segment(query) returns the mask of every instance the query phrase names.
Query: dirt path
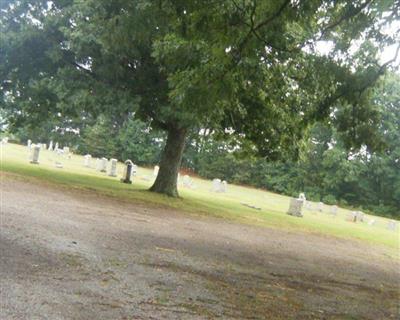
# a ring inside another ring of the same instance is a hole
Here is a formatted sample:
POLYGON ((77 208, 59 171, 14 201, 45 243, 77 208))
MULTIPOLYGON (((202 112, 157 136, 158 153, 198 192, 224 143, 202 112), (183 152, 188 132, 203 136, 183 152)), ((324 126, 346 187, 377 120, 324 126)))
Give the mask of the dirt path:
POLYGON ((3 175, 1 188, 0 269, 0 319, 268 319, 394 319, 398 318, 399 280, 398 261, 385 254, 384 250, 371 247, 366 244, 310 235, 305 235, 226 222, 217 219, 189 217, 174 211, 122 203, 90 193, 82 193, 19 181, 3 175))

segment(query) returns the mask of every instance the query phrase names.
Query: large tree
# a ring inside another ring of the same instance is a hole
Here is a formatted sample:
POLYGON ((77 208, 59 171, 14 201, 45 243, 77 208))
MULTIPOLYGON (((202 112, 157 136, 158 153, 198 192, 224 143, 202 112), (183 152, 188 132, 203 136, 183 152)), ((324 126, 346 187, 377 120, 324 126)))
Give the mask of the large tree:
POLYGON ((332 121, 348 138, 348 147, 357 147, 368 138, 368 130, 361 130, 374 119, 366 100, 369 89, 390 63, 379 64, 378 47, 397 42, 395 31, 392 35, 385 31, 391 22, 399 18, 399 2, 392 1, 251 0, 88 0, 84 1, 64 0, 21 0, 1 2, 0 76, 2 80, 2 106, 8 108, 11 121, 39 121, 50 115, 65 119, 81 119, 98 114, 107 115, 117 123, 133 115, 149 122, 152 127, 167 131, 167 140, 160 160, 160 171, 151 190, 177 197, 177 176, 187 135, 193 130, 209 129, 227 136, 239 147, 244 146, 269 159, 296 156, 299 140, 307 126, 316 121, 332 121), (327 54, 321 54, 321 45, 331 48, 327 54))

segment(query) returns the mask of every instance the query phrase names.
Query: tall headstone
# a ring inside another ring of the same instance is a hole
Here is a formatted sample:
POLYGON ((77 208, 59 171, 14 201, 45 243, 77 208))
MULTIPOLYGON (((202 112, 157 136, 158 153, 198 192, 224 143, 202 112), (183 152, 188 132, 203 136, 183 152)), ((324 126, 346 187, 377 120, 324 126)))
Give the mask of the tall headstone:
POLYGON ((110 165, 109 176, 114 177, 118 176, 117 175, 117 159, 110 159, 110 165))
POLYGON ((292 198, 290 201, 289 209, 287 213, 289 215, 295 216, 298 217, 303 217, 302 210, 303 202, 304 201, 300 199, 296 199, 292 198))
POLYGON ((100 172, 106 172, 107 170, 107 166, 108 162, 107 158, 103 158, 105 157, 101 158, 101 165, 100 172))
POLYGON ((220 187, 220 192, 225 193, 227 192, 227 183, 225 180, 221 182, 220 187))
POLYGON ((31 139, 28 139, 27 144, 28 148, 31 148, 32 143, 31 139))
POLYGON ((40 145, 34 145, 31 150, 32 150, 31 153, 32 151, 31 162, 33 164, 39 164, 39 159, 40 149, 41 149, 40 145))
POLYGON ((100 158, 96 158, 96 169, 97 171, 101 171, 102 166, 102 162, 100 158))
POLYGON ((51 151, 53 151, 53 141, 50 141, 48 150, 51 151))
POLYGON ((212 184, 212 191, 215 192, 220 192, 221 188, 221 180, 216 178, 217 179, 213 179, 212 184))
POLYGON ((133 170, 133 167, 134 165, 131 160, 130 161, 129 159, 125 161, 125 167, 123 172, 123 176, 121 180, 120 181, 124 183, 130 184, 132 183, 131 178, 133 170))
POLYGON ((157 177, 159 170, 159 166, 155 165, 157 166, 154 166, 153 172, 153 176, 156 177, 157 177))
POLYGON ((91 156, 92 155, 88 154, 84 156, 84 166, 86 167, 90 167, 91 157, 91 156))

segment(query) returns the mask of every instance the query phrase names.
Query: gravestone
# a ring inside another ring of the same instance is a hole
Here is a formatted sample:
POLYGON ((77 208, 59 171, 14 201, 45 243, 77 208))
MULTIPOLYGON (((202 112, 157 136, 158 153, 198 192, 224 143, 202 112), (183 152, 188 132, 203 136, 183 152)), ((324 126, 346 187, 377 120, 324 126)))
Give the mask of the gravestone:
POLYGON ((31 139, 28 139, 27 144, 28 148, 31 148, 32 143, 31 139))
POLYGON ((107 170, 107 166, 108 162, 107 158, 103 158, 105 157, 101 158, 100 167, 100 172, 106 172, 107 170))
POLYGON ((212 184, 212 191, 215 192, 220 192, 221 188, 221 180, 216 178, 217 179, 213 179, 212 184))
POLYGON ((337 215, 338 207, 335 205, 334 204, 331 208, 330 213, 331 215, 335 216, 337 215))
POLYGON ((303 201, 304 204, 306 202, 306 198, 305 193, 300 193, 298 197, 298 199, 303 201))
POLYGON ((96 158, 96 171, 100 171, 101 169, 101 167, 102 163, 100 158, 96 158))
POLYGON ((124 183, 130 184, 132 183, 131 178, 133 170, 133 167, 134 165, 131 160, 130 161, 129 159, 125 161, 125 167, 123 172, 123 176, 121 180, 120 181, 124 183))
POLYGON ((225 193, 227 192, 227 183, 225 180, 221 182, 220 188, 220 192, 225 193))
POLYGON ((39 159, 40 149, 41 149, 40 145, 33 145, 32 148, 31 154, 32 154, 30 163, 31 162, 33 164, 39 164, 39 159))
POLYGON ((110 165, 109 176, 114 177, 118 176, 117 175, 117 159, 110 159, 110 165))
POLYGON ((357 218, 356 216, 357 220, 357 221, 361 222, 365 222, 364 221, 365 214, 363 212, 359 211, 356 212, 357 218))
POLYGON ((346 219, 347 221, 356 222, 357 222, 357 218, 358 216, 357 212, 353 211, 352 211, 348 213, 346 219))
POLYGON ((300 199, 298 199, 292 198, 290 201, 289 209, 287 213, 289 215, 295 216, 298 217, 303 217, 302 211, 303 201, 300 199))
POLYGON ((90 167, 91 159, 91 155, 88 154, 84 156, 84 166, 86 167, 90 167))
POLYGON ((153 176, 156 177, 157 177, 159 170, 159 166, 155 165, 157 166, 154 166, 153 172, 153 176))
POLYGON ((397 229, 397 222, 395 220, 391 220, 388 222, 387 229, 391 231, 396 231, 397 229))
POLYGON ((51 151, 53 151, 53 141, 50 141, 48 150, 51 151))
POLYGON ((43 150, 47 150, 47 146, 44 142, 43 144, 42 142, 41 147, 43 150))
POLYGON ((192 183, 190 177, 188 175, 184 175, 183 178, 183 186, 188 187, 186 188, 190 188, 192 183))
POLYGON ((63 151, 64 155, 68 157, 70 153, 70 151, 69 147, 66 147, 66 145, 63 149, 63 151))
POLYGON ((55 167, 58 168, 63 168, 63 164, 61 162, 57 161, 55 163, 55 167))

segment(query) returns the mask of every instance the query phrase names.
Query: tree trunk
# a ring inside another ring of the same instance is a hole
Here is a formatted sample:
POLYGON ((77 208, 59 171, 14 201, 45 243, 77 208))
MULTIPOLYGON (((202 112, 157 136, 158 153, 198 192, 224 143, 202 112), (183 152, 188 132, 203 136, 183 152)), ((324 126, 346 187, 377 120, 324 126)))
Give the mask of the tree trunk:
POLYGON ((172 197, 178 197, 177 182, 178 174, 180 167, 184 148, 185 144, 186 134, 186 129, 169 128, 168 135, 167 139, 166 144, 162 153, 159 171, 155 181, 150 190, 154 192, 165 194, 172 197))

